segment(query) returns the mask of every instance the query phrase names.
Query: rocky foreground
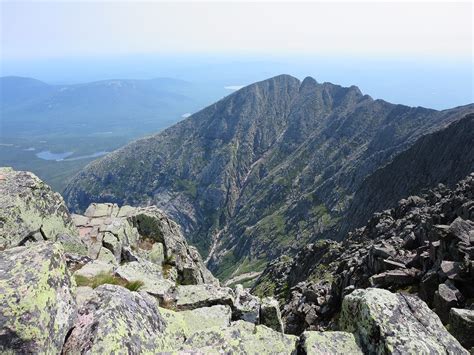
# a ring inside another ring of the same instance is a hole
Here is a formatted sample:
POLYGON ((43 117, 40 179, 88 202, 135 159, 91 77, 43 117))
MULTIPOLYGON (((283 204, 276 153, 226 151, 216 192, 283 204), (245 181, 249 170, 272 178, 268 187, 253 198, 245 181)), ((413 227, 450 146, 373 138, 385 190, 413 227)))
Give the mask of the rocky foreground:
MULTIPOLYGON (((447 331, 439 317, 417 296, 378 288, 390 274, 383 266, 366 289, 345 289, 338 316, 332 318, 333 330, 317 331, 305 326, 306 318, 302 320, 302 331, 295 335, 285 334, 279 305, 275 298, 254 295, 239 285, 234 288, 222 287, 207 269, 196 249, 188 245, 177 224, 155 207, 139 208, 109 204, 91 204, 84 215, 70 215, 61 197, 31 173, 0 167, 0 353, 185 353, 303 354, 332 353, 440 353, 469 354, 458 340, 447 331)), ((465 221, 457 221, 460 226, 439 227, 443 234, 436 252, 447 251, 459 256, 453 248, 452 234, 460 229, 463 242, 472 242, 472 229, 466 229, 465 221)), ((467 338, 457 337, 465 345, 472 339, 472 310, 451 308, 450 315, 459 322, 450 326, 463 329, 467 338)), ((444 284, 450 289, 463 274, 463 266, 473 267, 469 259, 462 264, 453 256, 449 269, 442 263, 438 266, 447 274, 444 284)), ((413 250, 419 248, 416 238, 412 238, 413 250)), ((472 207, 467 206, 468 218, 472 218, 472 207)), ((374 257, 373 263, 387 263, 374 257)), ((299 299, 293 288, 294 299, 299 299)))

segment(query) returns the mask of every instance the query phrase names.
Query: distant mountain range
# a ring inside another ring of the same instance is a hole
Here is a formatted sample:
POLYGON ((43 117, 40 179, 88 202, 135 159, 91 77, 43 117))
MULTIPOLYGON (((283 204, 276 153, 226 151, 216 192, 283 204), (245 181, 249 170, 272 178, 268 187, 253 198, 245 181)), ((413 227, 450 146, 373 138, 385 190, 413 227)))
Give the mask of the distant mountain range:
MULTIPOLYGON (((303 245, 322 237, 340 238, 340 231, 346 226, 351 204, 364 200, 357 191, 364 188, 373 174, 379 174, 383 167, 397 166, 397 157, 411 147, 420 145, 420 138, 445 128, 474 110, 474 104, 443 111, 392 104, 363 95, 355 85, 347 88, 329 83, 319 83, 309 77, 302 81, 287 75, 281 75, 243 88, 156 135, 136 141, 90 164, 74 178, 64 192, 70 207, 81 212, 93 201, 138 205, 156 204, 179 222, 188 238, 208 259, 208 267, 222 279, 262 270, 268 262, 285 252, 294 254, 303 245)), ((425 180, 427 184, 436 184, 446 174, 439 174, 425 180)), ((391 180, 378 183, 390 191, 391 180)), ((407 188, 394 194, 391 200, 411 190, 407 188)), ((357 224, 368 215, 357 216, 357 224)), ((454 174, 462 174, 465 169, 457 169, 454 174)), ((465 137, 465 142, 472 142, 472 138, 465 137)), ((437 164, 434 157, 429 166, 437 164)), ((384 204, 374 203, 372 209, 384 204)))
POLYGON ((146 132, 147 127, 161 128, 164 122, 175 122, 185 113, 192 109, 196 110, 204 105, 205 101, 196 100, 196 95, 190 98, 197 90, 192 84, 179 80, 164 78, 149 80, 108 80, 82 84, 68 85, 50 85, 35 79, 18 77, 1 77, 0 82, 0 92, 3 135, 6 136, 31 132, 40 133, 55 131, 68 133, 72 126, 76 131, 87 132, 99 130, 112 130, 123 128, 124 124, 137 123, 132 129, 141 132, 146 132))

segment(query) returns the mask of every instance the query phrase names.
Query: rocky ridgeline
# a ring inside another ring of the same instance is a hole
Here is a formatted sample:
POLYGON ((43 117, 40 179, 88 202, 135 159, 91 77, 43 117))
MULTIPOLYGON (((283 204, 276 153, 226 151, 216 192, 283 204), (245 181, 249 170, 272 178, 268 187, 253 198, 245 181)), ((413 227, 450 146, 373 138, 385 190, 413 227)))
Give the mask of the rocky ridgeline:
MULTIPOLYGON (((474 175, 473 173, 451 190, 442 185, 421 196, 414 196, 401 200, 395 208, 374 214, 365 227, 355 230, 341 243, 325 240, 307 246, 293 259, 282 257, 276 261, 263 273, 253 291, 257 293, 271 293, 287 301, 282 312, 287 332, 297 334, 307 330, 318 330, 338 328, 337 317, 342 308, 342 315, 346 311, 344 301, 355 294, 354 289, 374 287, 416 295, 434 310, 442 321, 466 348, 474 347, 474 175)), ((399 301, 407 303, 413 313, 422 308, 418 300, 415 306, 411 305, 412 296, 400 296, 399 301)), ((427 324, 432 324, 423 316, 421 320, 427 324)))
POLYGON ((177 225, 155 207, 139 208, 109 204, 92 204, 83 215, 70 216, 61 198, 31 173, 0 168, 0 237, 3 245, 0 255, 0 353, 162 353, 203 354, 214 353, 285 354, 394 352, 417 351, 444 353, 467 353, 423 301, 414 296, 394 294, 386 290, 372 288, 354 291, 344 298, 337 331, 306 331, 298 336, 285 334, 278 303, 275 299, 257 297, 239 285, 234 288, 222 287, 206 268, 198 252, 186 243, 177 225))

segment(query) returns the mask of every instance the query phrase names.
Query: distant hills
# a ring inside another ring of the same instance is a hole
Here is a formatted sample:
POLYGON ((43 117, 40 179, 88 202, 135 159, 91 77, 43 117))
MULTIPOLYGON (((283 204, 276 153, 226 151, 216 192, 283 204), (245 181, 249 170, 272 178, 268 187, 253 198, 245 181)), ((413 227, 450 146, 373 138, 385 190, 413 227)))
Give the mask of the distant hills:
POLYGON ((1 113, 3 118, 3 135, 23 134, 27 132, 41 133, 54 131, 69 133, 71 127, 82 132, 93 132, 99 130, 110 130, 122 129, 125 124, 133 123, 132 130, 145 133, 149 128, 161 128, 164 122, 170 123, 180 118, 182 114, 202 107, 204 103, 189 96, 196 90, 191 83, 179 80, 164 78, 148 80, 108 80, 82 84, 68 85, 50 85, 34 79, 18 77, 2 77, 0 81, 1 113))
POLYGON ((208 266, 222 279, 263 269, 266 263, 285 252, 294 252, 310 241, 323 237, 336 237, 357 191, 374 172, 390 163, 401 153, 414 145, 420 137, 441 130, 474 110, 474 104, 443 111, 393 104, 364 95, 356 86, 343 87, 329 83, 320 83, 309 77, 302 81, 287 75, 281 75, 243 88, 158 134, 132 143, 90 164, 74 178, 64 192, 69 206, 81 212, 93 201, 138 205, 157 204, 181 224, 189 240, 208 256, 208 266))
POLYGON ((0 78, 0 166, 12 166, 17 169, 32 171, 61 192, 68 179, 88 162, 95 156, 102 152, 112 151, 136 138, 160 131, 228 93, 224 88, 193 84, 186 81, 167 78, 158 78, 150 80, 108 80, 70 85, 51 85, 35 79, 11 76, 0 78), (44 161, 40 152, 51 152, 60 156, 67 154, 73 160, 68 162, 44 161))

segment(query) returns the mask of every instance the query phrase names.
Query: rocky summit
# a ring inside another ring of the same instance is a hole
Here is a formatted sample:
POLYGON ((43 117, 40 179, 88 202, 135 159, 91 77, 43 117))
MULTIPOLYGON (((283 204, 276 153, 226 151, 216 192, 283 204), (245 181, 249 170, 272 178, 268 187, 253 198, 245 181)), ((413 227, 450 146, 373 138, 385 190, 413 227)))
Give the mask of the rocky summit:
MULTIPOLYGON (((158 134, 136 141, 90 164, 73 179, 65 190, 66 203, 75 211, 82 212, 93 202, 107 202, 137 206, 157 205, 180 224, 186 237, 206 258, 208 267, 223 281, 238 277, 248 281, 270 261, 289 251, 295 252, 303 245, 316 239, 336 235, 341 239, 351 228, 362 226, 373 212, 391 205, 369 203, 366 215, 359 210, 355 213, 360 217, 355 225, 343 225, 352 209, 351 201, 357 197, 353 207, 363 206, 365 193, 356 194, 368 177, 391 162, 423 136, 442 130, 474 110, 472 105, 441 111, 393 104, 364 95, 356 86, 344 87, 329 83, 319 83, 309 76, 302 81, 288 75, 281 75, 245 87, 158 134)), ((394 196, 386 202, 393 203, 407 195, 418 193, 417 188, 444 183, 455 183, 474 169, 472 160, 472 128, 465 128, 461 144, 451 144, 471 154, 455 156, 465 158, 466 162, 458 162, 456 170, 450 167, 451 156, 433 154, 429 166, 446 166, 445 172, 451 172, 452 178, 446 179, 446 173, 431 174, 430 170, 420 184, 397 188, 394 196)))
MULTIPOLYGON (((112 204, 91 204, 82 215, 70 215, 61 198, 31 173, 2 169, 0 210, 3 215, 1 228, 4 247, 0 254, 0 347, 1 353, 128 354, 150 353, 237 354, 400 353, 411 352, 468 354, 461 344, 472 345, 472 311, 464 307, 470 294, 460 286, 466 284, 469 291, 469 266, 466 262, 472 237, 472 208, 465 200, 472 197, 474 175, 463 181, 454 192, 442 188, 433 193, 432 200, 417 200, 413 198, 402 204, 397 216, 415 216, 432 212, 431 202, 445 215, 432 226, 440 233, 433 263, 419 249, 426 243, 416 234, 410 245, 416 254, 410 258, 403 252, 404 261, 416 259, 432 269, 424 274, 436 273, 438 286, 434 297, 444 304, 436 307, 436 312, 448 312, 453 337, 443 325, 443 316, 439 317, 416 293, 396 293, 378 288, 343 287, 339 316, 334 318, 331 329, 315 328, 319 319, 295 332, 293 328, 294 318, 287 316, 295 301, 291 300, 283 307, 272 297, 260 297, 239 284, 233 288, 222 286, 205 266, 197 250, 186 243, 178 225, 156 207, 137 208, 112 204), (44 199, 30 199, 25 212, 24 200, 13 198, 19 190, 25 199, 36 194, 44 199), (62 227, 52 210, 61 214, 62 227), (81 248, 69 248, 73 239, 81 248), (37 230, 45 230, 39 238, 34 237, 37 230), (24 226, 35 226, 33 232, 24 226), (450 225, 441 224, 454 219, 450 225), (49 225, 51 218, 56 229, 49 225), (450 260, 448 264, 438 258, 450 260)), ((372 255, 372 263, 379 273, 375 275, 360 275, 360 279, 370 278, 366 286, 382 287, 391 270, 412 270, 401 266, 402 260, 390 243, 403 239, 405 244, 412 232, 400 224, 408 237, 387 234, 387 245, 381 246, 378 252, 359 251, 372 255)), ((370 239, 374 249, 377 241, 366 227, 367 238, 360 230, 350 238, 360 240, 370 239)), ((315 292, 306 294, 300 303, 327 301, 315 292)), ((341 249, 329 242, 323 249, 331 255, 341 249)), ((292 288, 292 297, 298 299, 298 288, 292 288)), ((389 229, 390 221, 386 222, 378 228, 389 229)), ((288 274, 281 274, 281 280, 288 281, 288 274)), ((347 273, 339 273, 342 279, 348 279, 347 273)), ((332 259, 319 252, 325 261, 332 259)), ((301 270, 298 275, 308 275, 307 271, 301 270)), ((433 249, 431 238, 427 250, 433 249)), ((334 312, 330 304, 327 313, 334 312)), ((360 258, 360 266, 367 260, 360 258)), ((408 276, 394 276, 402 280, 408 276)))

